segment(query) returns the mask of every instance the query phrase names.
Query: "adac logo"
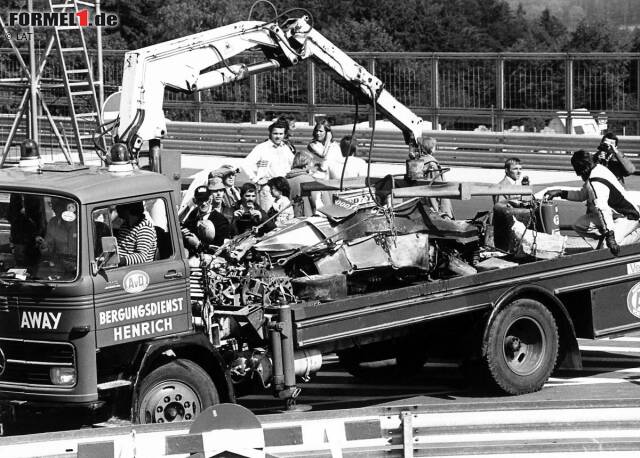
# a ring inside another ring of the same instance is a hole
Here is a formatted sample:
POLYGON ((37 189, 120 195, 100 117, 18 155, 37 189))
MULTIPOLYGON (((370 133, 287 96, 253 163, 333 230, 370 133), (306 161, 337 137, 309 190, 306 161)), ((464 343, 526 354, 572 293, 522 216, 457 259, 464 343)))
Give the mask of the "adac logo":
POLYGON ((125 275, 123 282, 123 287, 126 292, 132 294, 138 293, 144 291, 148 287, 149 283, 149 276, 146 272, 138 270, 134 270, 125 275))
POLYGON ((2 349, 0 347, 0 375, 1 377, 4 373, 6 369, 7 364, 7 360, 5 355, 2 349))
POLYGON ((627 306, 630 313, 636 317, 640 318, 640 283, 636 283, 629 291, 627 298, 627 306))

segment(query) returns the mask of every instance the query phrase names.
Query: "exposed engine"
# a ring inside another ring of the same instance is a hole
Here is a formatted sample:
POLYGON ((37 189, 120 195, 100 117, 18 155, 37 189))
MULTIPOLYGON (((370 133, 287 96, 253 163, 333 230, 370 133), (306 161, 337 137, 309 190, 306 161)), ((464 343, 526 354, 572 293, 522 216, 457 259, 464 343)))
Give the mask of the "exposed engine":
POLYGON ((481 227, 473 222, 451 220, 431 211, 417 198, 400 205, 392 212, 375 207, 354 209, 337 215, 328 210, 326 217, 300 218, 261 237, 251 234, 243 234, 231 240, 213 255, 201 255, 201 262, 205 294, 212 306, 240 308, 253 305, 267 306, 291 303, 300 300, 331 300, 350 295, 385 289, 414 281, 444 278, 451 276, 475 273, 473 266, 477 262, 481 227))

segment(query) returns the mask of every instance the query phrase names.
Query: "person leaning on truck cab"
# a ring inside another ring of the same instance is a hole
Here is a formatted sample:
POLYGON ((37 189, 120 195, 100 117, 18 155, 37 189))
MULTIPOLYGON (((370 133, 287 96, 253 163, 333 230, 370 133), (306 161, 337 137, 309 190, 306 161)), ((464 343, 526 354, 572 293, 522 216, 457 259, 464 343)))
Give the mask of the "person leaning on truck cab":
POLYGON ((154 259, 157 247, 157 237, 155 229, 152 223, 146 218, 145 213, 144 205, 141 201, 115 206, 119 217, 124 220, 117 233, 117 240, 120 258, 120 266, 129 265, 140 264, 153 261, 154 259))
POLYGON ((627 192, 609 169, 602 165, 594 162, 592 154, 583 150, 579 150, 574 153, 571 159, 572 165, 577 175, 581 176, 585 183, 581 189, 576 191, 564 190, 548 190, 544 196, 549 199, 556 197, 573 201, 587 201, 587 212, 577 220, 573 227, 575 231, 582 235, 597 237, 604 236, 606 243, 613 255, 619 254, 619 245, 626 245, 637 241, 640 215, 638 208, 632 202, 627 192), (620 216, 614 219, 614 212, 620 216))

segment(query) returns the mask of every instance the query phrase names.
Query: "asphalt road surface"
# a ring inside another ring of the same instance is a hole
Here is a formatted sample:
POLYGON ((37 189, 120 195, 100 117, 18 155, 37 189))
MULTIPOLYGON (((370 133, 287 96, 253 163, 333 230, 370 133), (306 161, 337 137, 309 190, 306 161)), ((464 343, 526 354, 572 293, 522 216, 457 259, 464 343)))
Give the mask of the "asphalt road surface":
MULTIPOLYGON (((314 410, 327 410, 374 406, 390 403, 409 403, 430 408, 443 413, 453 413, 476 409, 483 405, 488 410, 503 409, 530 412, 558 407, 567 408, 572 407, 596 409, 594 415, 599 415, 599 410, 622 406, 640 406, 640 332, 630 336, 593 341, 589 340, 579 340, 583 359, 583 368, 579 370, 562 370, 555 373, 540 392, 517 396, 504 396, 482 387, 466 376, 460 363, 456 361, 428 361, 421 373, 413 377, 402 377, 392 382, 374 379, 362 380, 351 375, 342 368, 336 358, 329 355, 320 371, 307 383, 301 384, 302 392, 297 403, 309 406, 314 410)), ((70 415, 53 418, 37 418, 32 425, 19 428, 12 433, 21 434, 92 427, 79 424, 79 420, 70 415)), ((262 393, 249 395, 239 399, 239 403, 257 414, 278 413, 283 407, 283 402, 275 398, 268 389, 262 393)), ((94 427, 123 426, 129 423, 116 418, 94 427)), ((484 428, 485 433, 490 435, 492 430, 484 428)))
MULTIPOLYGON (((477 385, 478 380, 472 380, 467 377, 460 363, 455 361, 432 361, 427 363, 419 375, 400 379, 393 383, 382 381, 358 379, 341 368, 336 358, 329 358, 318 373, 307 384, 301 384, 302 390, 298 403, 309 405, 315 410, 371 406, 421 395, 420 403, 426 405, 450 406, 458 410, 465 405, 519 403, 527 402, 540 407, 556 401, 581 403, 592 402, 616 403, 622 400, 640 403, 640 332, 634 336, 596 340, 579 339, 584 367, 580 370, 564 370, 556 371, 541 391, 519 396, 503 396, 477 385)), ((272 413, 283 407, 282 403, 267 393, 242 397, 238 402, 256 413, 272 413)))

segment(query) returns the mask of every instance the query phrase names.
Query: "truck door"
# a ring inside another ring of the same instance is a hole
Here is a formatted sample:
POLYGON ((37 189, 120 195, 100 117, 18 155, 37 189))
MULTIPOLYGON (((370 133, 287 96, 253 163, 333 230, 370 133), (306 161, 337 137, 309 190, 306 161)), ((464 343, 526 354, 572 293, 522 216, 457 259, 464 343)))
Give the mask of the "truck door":
POLYGON ((94 285, 96 333, 97 347, 101 348, 185 331, 191 328, 191 315, 188 291, 188 270, 180 252, 179 234, 175 231, 176 223, 171 208, 171 197, 167 194, 148 198, 94 206, 91 210, 91 228, 93 244, 92 263, 96 263, 102 251, 101 236, 116 236, 119 241, 119 253, 126 264, 116 268, 99 270, 93 277, 94 285))
POLYGON ((621 279, 616 283, 591 289, 590 296, 592 309, 593 331, 594 337, 600 337, 608 335, 613 335, 640 329, 640 276, 640 260, 614 266, 608 266, 608 275, 621 279))

